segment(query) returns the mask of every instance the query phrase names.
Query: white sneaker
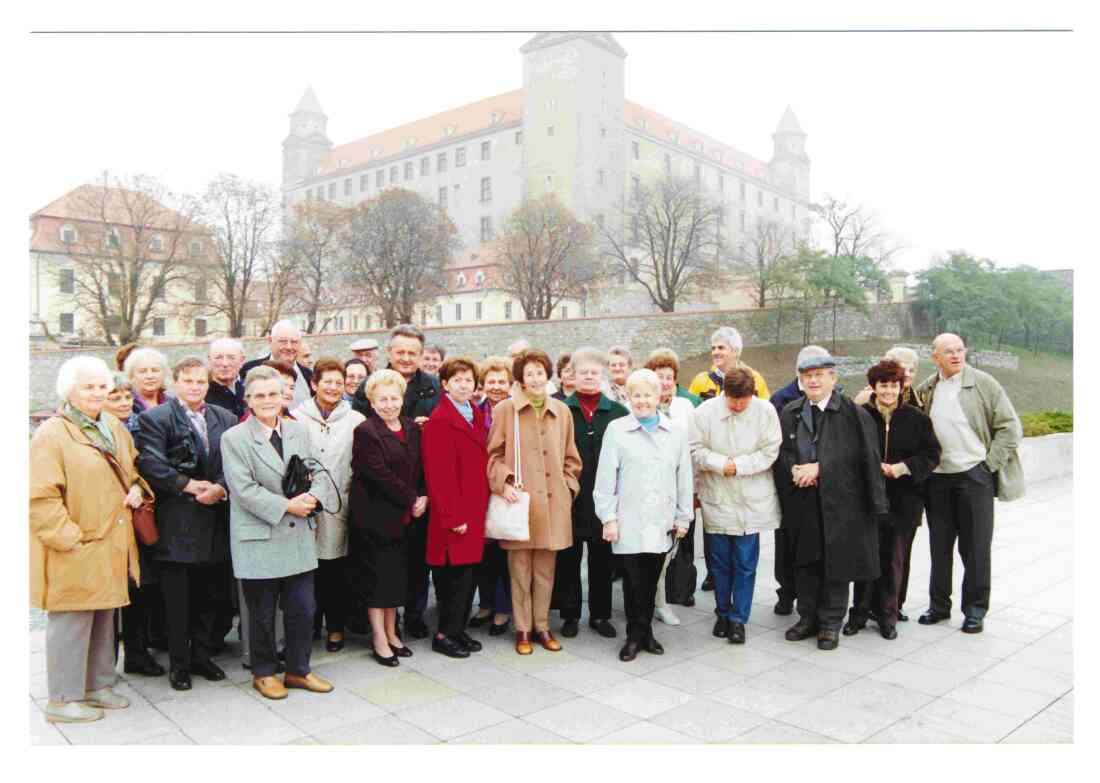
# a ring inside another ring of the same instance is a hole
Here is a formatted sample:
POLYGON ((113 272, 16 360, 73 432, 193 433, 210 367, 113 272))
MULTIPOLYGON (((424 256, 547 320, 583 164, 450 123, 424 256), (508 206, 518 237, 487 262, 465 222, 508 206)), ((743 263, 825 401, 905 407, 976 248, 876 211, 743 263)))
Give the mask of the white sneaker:
POLYGON ((664 623, 673 626, 679 625, 681 622, 679 618, 667 607, 659 607, 655 608, 655 614, 658 619, 664 623))
POLYGON ((86 705, 80 702, 59 702, 49 701, 45 709, 45 717, 48 722, 55 723, 81 723, 92 722, 103 718, 104 714, 102 710, 95 707, 86 705))
POLYGON ((115 693, 109 686, 95 691, 86 692, 85 696, 84 703, 92 707, 96 707, 106 709, 120 709, 127 708, 130 704, 128 699, 115 693))

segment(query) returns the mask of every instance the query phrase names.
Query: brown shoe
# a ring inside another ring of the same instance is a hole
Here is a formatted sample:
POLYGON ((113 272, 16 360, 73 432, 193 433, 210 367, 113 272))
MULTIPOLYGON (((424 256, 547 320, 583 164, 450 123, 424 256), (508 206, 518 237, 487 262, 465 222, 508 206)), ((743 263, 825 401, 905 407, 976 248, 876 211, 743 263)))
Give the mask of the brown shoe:
POLYGON ((334 686, 322 677, 311 672, 304 676, 299 676, 288 673, 284 674, 284 681, 286 688, 299 688, 318 693, 328 693, 334 690, 334 686))
POLYGON ((253 677, 253 687, 263 696, 269 699, 278 700, 286 698, 288 693, 282 682, 278 680, 275 676, 253 677))
POLYGON ((533 653, 533 649, 529 632, 520 631, 516 631, 515 640, 515 648, 517 653, 521 655, 529 655, 533 653))
POLYGON ((536 638, 543 647, 545 649, 549 651, 560 651, 562 648, 561 644, 557 641, 549 630, 536 632, 536 638))

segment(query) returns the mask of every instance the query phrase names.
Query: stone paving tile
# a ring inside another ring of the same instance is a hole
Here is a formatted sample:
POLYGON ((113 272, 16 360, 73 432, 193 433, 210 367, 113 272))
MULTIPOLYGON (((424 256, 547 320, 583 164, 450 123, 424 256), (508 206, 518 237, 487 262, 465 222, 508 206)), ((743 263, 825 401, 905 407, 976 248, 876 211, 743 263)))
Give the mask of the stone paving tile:
POLYGON ((459 695, 427 704, 398 711, 397 715, 400 719, 429 733, 441 740, 449 740, 468 733, 510 720, 512 716, 464 695, 459 695))
POLYGON ((28 703, 29 713, 29 736, 31 745, 69 745, 69 741, 57 726, 46 721, 42 706, 30 699, 28 703))
POLYGON ((696 658, 677 663, 675 666, 656 671, 645 676, 646 680, 678 689, 691 695, 703 696, 746 682, 746 677, 702 662, 696 658))
POLYGON ((469 695, 481 702, 515 717, 524 716, 576 698, 576 693, 528 675, 512 675, 516 680, 499 682, 493 686, 471 692, 469 695))
POLYGON ((746 680, 709 694, 709 698, 749 712, 758 714, 768 718, 774 718, 798 706, 812 701, 814 697, 808 694, 788 691, 765 690, 752 687, 746 680))
POLYGON ((734 738, 732 742, 738 744, 836 744, 835 740, 783 722, 772 721, 756 727, 734 738))
POLYGON ((903 660, 929 667, 968 674, 974 677, 1000 663, 999 659, 987 656, 962 652, 953 647, 949 647, 933 644, 905 656, 903 660))
POLYGON ((140 745, 193 745, 197 743, 177 728, 172 731, 167 733, 154 736, 134 742, 133 744, 140 745))
POLYGON ((981 680, 971 680, 946 694, 947 697, 957 701, 997 712, 1023 721, 1033 717, 1051 705, 1056 699, 1050 696, 1005 685, 981 680))
POLYGON ((933 701, 935 697, 897 684, 885 683, 863 678, 844 685, 822 698, 841 706, 870 710, 883 713, 897 719, 914 712, 921 707, 933 701))
POLYGON ((868 675, 869 679, 880 682, 891 683, 934 696, 941 696, 972 678, 969 673, 928 667, 905 660, 898 660, 868 675))
POLYGON ((688 735, 704 742, 726 742, 756 727, 768 722, 768 718, 762 715, 734 707, 716 700, 703 697, 696 697, 681 706, 664 712, 652 718, 651 722, 688 735))
POLYGON ((512 646, 491 651, 490 662, 494 665, 510 671, 525 674, 532 674, 536 672, 558 667, 580 660, 585 660, 569 652, 567 646, 563 642, 563 649, 556 652, 547 651, 536 645, 533 653, 525 656, 517 654, 512 646))
POLYGON ((1073 654, 1043 649, 1032 646, 1017 653, 1006 660, 1016 663, 1020 663, 1047 671, 1071 675, 1073 671, 1073 654))
POLYGON ((616 684, 589 694, 589 698, 641 718, 650 718, 665 711, 682 705, 692 700, 693 696, 677 689, 639 678, 630 681, 616 684))
POLYGON ((584 695, 613 685, 631 680, 632 676, 625 667, 615 668, 585 660, 577 660, 569 664, 531 673, 535 678, 570 691, 578 695, 584 695))
POLYGON ((972 742, 964 736, 956 735, 944 730, 941 723, 917 716, 911 715, 905 717, 871 736, 865 742, 871 744, 964 744, 972 742))
POLYGON ((840 705, 836 703, 829 697, 824 697, 795 708, 782 715, 781 720, 797 727, 847 743, 862 742, 898 720, 897 715, 891 715, 879 710, 865 707, 840 705))
POLYGON ((590 742, 634 723, 638 722, 637 718, 608 706, 584 697, 578 697, 572 700, 526 715, 524 720, 574 742, 590 742))
POLYGON ((914 716, 918 717, 942 731, 962 737, 972 742, 987 743, 998 742, 1019 727, 1021 721, 994 711, 978 707, 945 697, 941 697, 915 712, 914 716))
POLYGON ((360 722, 386 714, 384 709, 368 701, 363 697, 337 684, 332 692, 325 694, 315 694, 302 690, 292 689, 285 700, 268 700, 249 686, 243 689, 250 697, 305 733, 313 734, 360 722))
POLYGON ((620 744, 641 745, 694 744, 698 744, 699 740, 666 727, 654 724, 646 721, 642 721, 607 735, 595 741, 595 744, 605 744, 616 745, 620 744))
MULTIPOLYGON (((252 698, 242 686, 220 689, 205 698, 196 700, 178 699, 166 700, 156 705, 156 709, 199 744, 279 744, 300 737, 306 733, 275 713, 264 704, 252 698)), ((305 694, 291 692, 288 698, 306 698, 305 694)))
POLYGON ((796 693, 815 697, 831 692, 856 679, 856 675, 823 668, 813 663, 802 660, 786 661, 781 665, 748 680, 747 685, 753 688, 780 693, 796 693))
POLYGON ((406 671, 392 678, 385 678, 356 686, 351 689, 354 693, 387 710, 393 712, 409 707, 417 706, 444 699, 456 695, 456 691, 418 672, 406 671))
POLYGON ((821 668, 860 676, 869 674, 894 662, 895 658, 853 648, 841 641, 841 645, 836 651, 819 651, 819 654, 807 657, 803 660, 821 668))
POLYGON ((70 743, 75 745, 92 744, 127 744, 171 731, 178 727, 125 684, 121 684, 114 687, 115 692, 129 699, 131 703, 128 708, 115 710, 104 710, 104 719, 84 724, 55 724, 70 743))
POLYGON ((967 655, 975 655, 1003 660, 1012 656, 1026 648, 1027 643, 995 636, 985 633, 974 635, 959 634, 944 638, 934 643, 928 647, 946 648, 967 655))
POLYGON ((1006 685, 1055 697, 1061 696, 1073 689, 1073 675, 1069 674, 1037 668, 1010 659, 1002 662, 980 674, 976 679, 1006 685))
POLYGON ((481 744, 502 745, 525 744, 571 744, 568 740, 520 718, 512 719, 450 740, 447 744, 481 744))
POLYGON ((411 744, 416 745, 437 744, 437 738, 427 732, 392 715, 386 715, 360 723, 348 725, 312 736, 322 744, 329 745, 400 745, 411 744))
POLYGON ((694 658, 696 662, 725 670, 744 677, 752 677, 776 668, 791 659, 773 653, 757 650, 747 644, 743 647, 727 645, 726 648, 694 658))

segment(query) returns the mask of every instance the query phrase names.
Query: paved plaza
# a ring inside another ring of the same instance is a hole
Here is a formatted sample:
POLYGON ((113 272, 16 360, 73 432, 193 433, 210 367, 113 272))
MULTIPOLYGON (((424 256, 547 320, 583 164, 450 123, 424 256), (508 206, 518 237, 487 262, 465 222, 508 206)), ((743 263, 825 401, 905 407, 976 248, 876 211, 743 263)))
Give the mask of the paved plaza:
MULTIPOLYGON (((392 670, 373 663, 365 638, 352 635, 342 653, 328 653, 316 642, 313 668, 337 686, 328 696, 293 690, 283 702, 266 701, 250 687, 250 674, 241 667, 235 631, 227 652, 217 660, 230 676, 218 684, 195 678, 193 691, 176 693, 165 678, 124 677, 117 688, 132 704, 92 724, 52 726, 40 712, 46 701, 45 631, 31 630, 30 729, 32 744, 338 744, 531 743, 1065 743, 1073 740, 1073 479, 1065 477, 1030 487, 1026 499, 998 506, 994 543, 992 607, 982 635, 963 636, 957 603, 951 622, 925 628, 915 621, 927 603, 928 551, 926 527, 921 527, 915 542, 907 623, 900 623, 896 641, 883 640, 872 625, 855 637, 842 637, 838 651, 818 652, 814 639, 792 644, 782 634, 795 618, 775 616, 771 535, 763 536, 753 615, 743 648, 712 637, 713 594, 697 592, 695 608, 674 607, 684 624, 674 628, 655 622, 655 633, 667 651, 662 657, 642 653, 629 665, 618 661, 624 626, 620 587, 615 587, 618 640, 602 639, 583 622, 577 639, 562 639, 564 650, 520 657, 512 649, 511 637, 488 637, 481 628, 472 632, 486 647, 466 660, 453 660, 431 652, 428 640, 409 642, 416 655, 392 670)), ((962 568, 956 559, 956 601, 962 568)))

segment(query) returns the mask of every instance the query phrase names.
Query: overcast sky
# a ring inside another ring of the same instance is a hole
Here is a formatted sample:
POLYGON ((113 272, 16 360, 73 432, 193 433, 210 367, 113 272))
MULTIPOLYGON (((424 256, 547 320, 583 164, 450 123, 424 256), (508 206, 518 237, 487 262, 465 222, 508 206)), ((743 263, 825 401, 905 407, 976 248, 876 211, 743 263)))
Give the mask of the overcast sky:
MULTIPOLYGON (((627 52, 625 96, 766 161, 771 156, 771 134, 785 106, 791 104, 808 136, 812 198, 833 194, 871 207, 906 249, 896 258, 903 269, 918 270, 933 256, 958 247, 1006 265, 1028 263, 1045 268, 1073 267, 1079 247, 1070 219, 1081 162, 1072 134, 1075 101, 1082 100, 1073 57, 1074 34, 730 34, 620 33, 615 35, 627 52)), ((308 84, 313 86, 329 119, 329 137, 337 144, 521 86, 521 46, 531 35, 519 34, 320 35, 228 37, 204 36, 37 36, 31 42, 37 88, 33 96, 34 133, 28 155, 41 163, 24 190, 28 214, 104 169, 157 174, 175 189, 197 191, 220 170, 277 184, 281 174, 281 145, 292 109, 308 84)))

